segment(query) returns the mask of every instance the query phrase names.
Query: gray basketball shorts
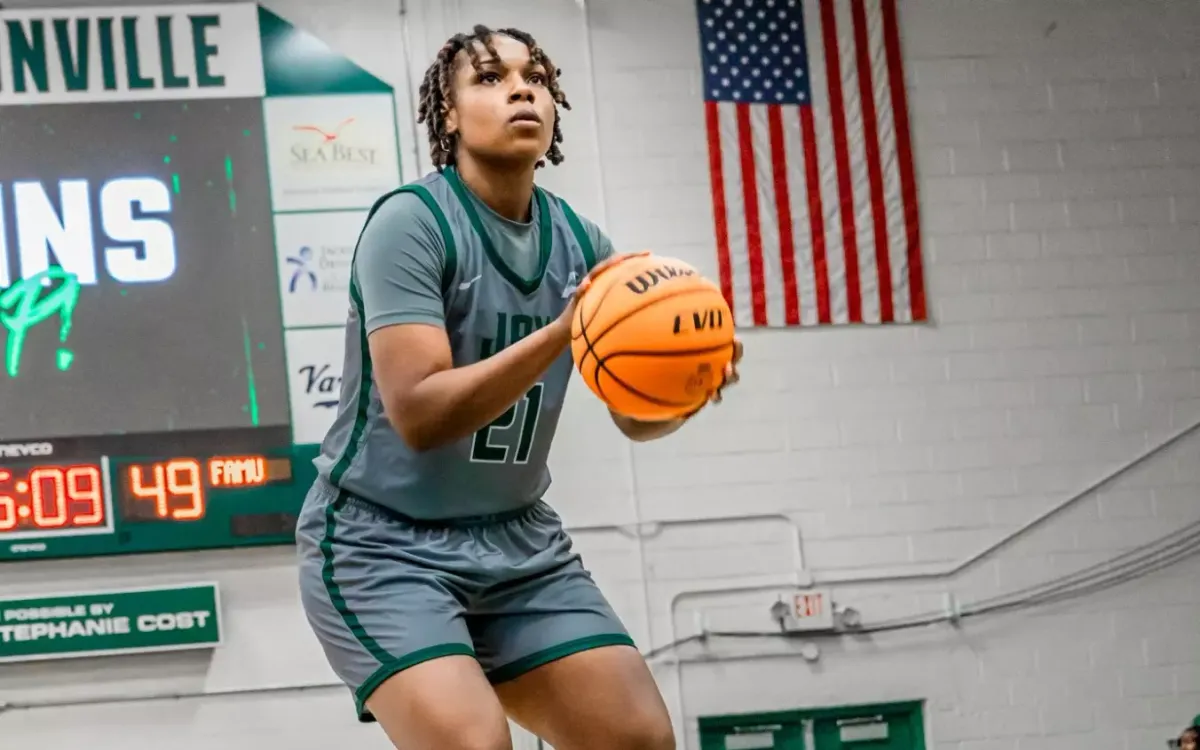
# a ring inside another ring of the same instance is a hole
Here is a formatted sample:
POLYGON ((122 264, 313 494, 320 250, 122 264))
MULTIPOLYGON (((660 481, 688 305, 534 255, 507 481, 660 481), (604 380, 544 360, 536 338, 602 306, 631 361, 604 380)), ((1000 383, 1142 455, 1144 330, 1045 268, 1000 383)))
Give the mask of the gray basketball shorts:
POLYGON ((484 518, 455 520, 453 525, 412 520, 341 491, 319 477, 307 495, 297 528, 300 593, 306 616, 336 674, 352 690, 360 722, 374 720, 364 705, 374 690, 390 677, 415 664, 449 655, 474 656, 492 684, 510 680, 542 665, 577 652, 610 645, 633 645, 632 639, 582 563, 554 510, 540 502, 518 512, 484 518))

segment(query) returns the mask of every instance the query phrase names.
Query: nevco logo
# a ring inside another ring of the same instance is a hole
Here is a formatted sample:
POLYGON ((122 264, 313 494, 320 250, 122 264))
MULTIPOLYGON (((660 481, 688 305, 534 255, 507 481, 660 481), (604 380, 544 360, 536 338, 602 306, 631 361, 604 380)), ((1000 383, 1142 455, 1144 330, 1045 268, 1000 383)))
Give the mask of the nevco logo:
POLYGON ((37 456, 49 456, 53 454, 54 450, 52 444, 47 442, 35 442, 31 443, 14 443, 0 444, 0 457, 14 458, 18 457, 37 456))
POLYGON ((15 554, 45 552, 47 549, 47 544, 40 542, 33 542, 29 543, 18 543, 11 545, 9 549, 11 553, 15 554))

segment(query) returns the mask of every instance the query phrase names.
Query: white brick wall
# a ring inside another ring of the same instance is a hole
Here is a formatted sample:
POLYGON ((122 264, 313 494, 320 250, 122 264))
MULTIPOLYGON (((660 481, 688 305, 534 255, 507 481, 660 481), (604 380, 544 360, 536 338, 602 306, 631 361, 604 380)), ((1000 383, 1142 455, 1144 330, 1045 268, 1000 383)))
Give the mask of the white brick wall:
MULTIPOLYGON (((698 621, 713 629, 767 630, 774 594, 815 578, 872 622, 942 610, 945 594, 973 602, 1072 572, 1200 520, 1200 435, 1182 440, 953 576, 939 576, 1200 419, 1200 4, 1160 0, 903 0, 901 8, 934 325, 886 330, 747 332, 743 383, 721 406, 672 439, 631 450, 612 436, 594 402, 577 389, 556 455, 554 501, 573 524, 588 560, 646 649, 695 633, 698 621), (610 528, 640 520, 714 519, 751 514, 741 521, 645 525, 641 537, 610 528)), ((909 631, 824 642, 816 665, 791 655, 795 644, 769 640, 711 643, 717 661, 699 661, 695 645, 682 650, 683 666, 655 665, 682 734, 695 749, 696 715, 893 699, 928 699, 928 743, 957 750, 1059 750, 1158 747, 1200 709, 1200 562, 1193 561, 1109 591, 1049 608, 909 631)), ((566 165, 547 179, 605 225, 620 247, 678 255, 716 274, 690 0, 594 0, 584 12, 569 0, 529 0, 510 6, 460 0, 414 6, 411 37, 420 67, 450 30, 502 20, 534 30, 563 67, 575 110, 567 119, 566 165)), ((5 591, 108 585, 136 578, 217 577, 228 590, 229 646, 211 660, 177 657, 4 668, 0 673, 0 700, 285 688, 331 682, 296 607, 288 550, 244 554, 35 565, 3 570, 5 591)), ((355 727, 342 690, 312 690, 0 714, 0 735, 47 747, 189 748, 194 746, 387 747, 376 728, 355 727)), ((277 7, 394 82, 403 76, 394 3, 356 0, 353 10, 282 0, 277 7)))

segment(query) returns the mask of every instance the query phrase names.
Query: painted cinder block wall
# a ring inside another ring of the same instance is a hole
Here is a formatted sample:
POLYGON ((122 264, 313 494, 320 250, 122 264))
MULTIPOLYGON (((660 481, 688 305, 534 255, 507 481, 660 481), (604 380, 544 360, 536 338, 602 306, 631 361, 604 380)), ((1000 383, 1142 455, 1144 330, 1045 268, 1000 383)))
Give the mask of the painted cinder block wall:
MULTIPOLYGON (((966 605, 1079 570, 1200 520, 1200 434, 1154 449, 1200 419, 1200 4, 1150 0, 902 0, 900 10, 919 182, 932 324, 905 328, 747 332, 743 382, 724 404, 669 440, 632 449, 614 436, 597 404, 577 388, 555 452, 553 501, 576 528, 579 546, 647 651, 707 629, 770 631, 769 605, 791 586, 816 581, 871 624, 944 611, 947 597, 966 605), (1007 542, 1015 532, 1115 471, 1117 477, 1007 542)), ((965 750, 1051 750, 1156 747, 1200 711, 1200 564, 1192 561, 1093 595, 1036 609, 823 642, 818 662, 806 662, 779 638, 689 645, 654 666, 683 737, 693 749, 697 715, 925 698, 928 744, 965 750)), ((566 118, 566 163, 545 180, 603 224, 621 249, 653 248, 716 272, 692 3, 687 0, 606 0, 581 6, 568 0, 410 2, 406 31, 394 2, 359 0, 348 6, 281 0, 271 6, 406 91, 404 39, 418 73, 445 37, 476 22, 522 26, 535 33, 561 65, 574 109, 566 118)), ((7 566, 0 581, 2 594, 156 581, 219 580, 224 588, 229 644, 218 653, 0 667, 0 700, 81 702, 103 697, 219 693, 205 697, 0 712, 0 746, 160 748, 388 746, 376 727, 358 727, 299 614, 290 549, 7 566)), ((426 168, 423 135, 402 129, 409 177, 426 168)))

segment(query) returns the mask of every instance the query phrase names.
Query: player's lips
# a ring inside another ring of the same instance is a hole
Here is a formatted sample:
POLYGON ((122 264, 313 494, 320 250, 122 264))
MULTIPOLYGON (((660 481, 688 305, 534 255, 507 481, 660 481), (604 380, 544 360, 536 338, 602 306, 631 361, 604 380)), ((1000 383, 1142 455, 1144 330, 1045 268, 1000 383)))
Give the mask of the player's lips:
POLYGON ((542 124, 542 119, 538 113, 531 109, 526 110, 522 110, 513 115, 509 120, 510 123, 529 123, 538 125, 542 124))

